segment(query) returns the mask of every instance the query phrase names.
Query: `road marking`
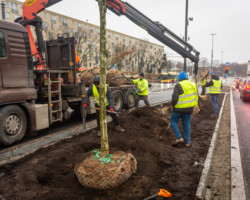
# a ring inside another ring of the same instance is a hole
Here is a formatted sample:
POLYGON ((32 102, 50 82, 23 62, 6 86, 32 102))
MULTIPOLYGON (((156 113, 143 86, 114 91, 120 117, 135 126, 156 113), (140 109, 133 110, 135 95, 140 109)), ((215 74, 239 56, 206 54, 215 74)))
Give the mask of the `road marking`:
POLYGON ((204 199, 206 193, 208 178, 211 171, 211 164, 214 151, 216 144, 217 137, 219 129, 219 127, 222 115, 224 108, 224 106, 227 95, 225 94, 224 98, 219 115, 215 128, 208 152, 206 159, 204 163, 204 166, 198 187, 196 192, 196 196, 201 199, 204 199))
POLYGON ((235 113, 234 104, 233 100, 232 87, 230 92, 231 94, 230 102, 231 108, 231 200, 246 200, 246 195, 244 182, 242 166, 240 151, 238 135, 237 128, 235 113))

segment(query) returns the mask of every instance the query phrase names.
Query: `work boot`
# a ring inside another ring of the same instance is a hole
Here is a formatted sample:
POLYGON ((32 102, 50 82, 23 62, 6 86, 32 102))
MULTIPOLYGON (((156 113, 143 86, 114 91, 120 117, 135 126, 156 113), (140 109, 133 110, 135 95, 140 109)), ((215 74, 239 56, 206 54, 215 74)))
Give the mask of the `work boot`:
POLYGON ((119 125, 115 127, 115 130, 119 132, 125 132, 125 130, 120 127, 122 126, 119 125))
POLYGON ((186 144, 184 145, 188 148, 190 148, 191 145, 190 144, 186 144))
POLYGON ((175 142, 171 145, 176 146, 180 143, 184 143, 184 139, 182 137, 180 138, 175 140, 175 142))

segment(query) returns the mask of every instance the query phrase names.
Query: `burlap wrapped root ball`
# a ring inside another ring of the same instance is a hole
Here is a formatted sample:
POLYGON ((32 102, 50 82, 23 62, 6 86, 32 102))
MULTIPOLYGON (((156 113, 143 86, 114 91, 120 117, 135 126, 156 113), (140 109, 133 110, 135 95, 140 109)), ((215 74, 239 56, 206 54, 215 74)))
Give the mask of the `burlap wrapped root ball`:
POLYGON ((92 66, 94 67, 89 67, 85 68, 83 72, 80 73, 80 77, 81 81, 83 78, 85 81, 85 86, 88 87, 93 83, 93 80, 95 76, 100 74, 99 68, 96 66, 92 66))
POLYGON ((107 71, 106 76, 106 81, 108 85, 109 83, 109 86, 118 86, 122 85, 123 81, 121 78, 117 79, 114 80, 113 78, 122 76, 120 71, 117 69, 111 69, 107 71))
POLYGON ((116 187, 120 185, 127 180, 128 180, 131 175, 136 172, 137 168, 137 162, 135 158, 132 154, 120 151, 112 154, 113 158, 111 160, 112 162, 101 162, 102 158, 105 161, 105 158, 109 158, 109 155, 104 156, 97 160, 96 156, 91 155, 76 164, 75 169, 75 174, 80 182, 84 187, 101 190, 111 189, 116 187))

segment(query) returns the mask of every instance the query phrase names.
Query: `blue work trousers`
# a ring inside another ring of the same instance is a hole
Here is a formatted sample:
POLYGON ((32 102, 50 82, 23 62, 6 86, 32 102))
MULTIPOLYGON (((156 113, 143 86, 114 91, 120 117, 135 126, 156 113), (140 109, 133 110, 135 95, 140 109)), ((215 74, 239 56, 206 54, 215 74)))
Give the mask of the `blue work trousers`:
POLYGON ((214 110, 214 114, 216 114, 217 116, 218 112, 218 101, 219 95, 210 95, 211 97, 212 103, 214 110))
POLYGON ((182 113, 172 112, 171 116, 170 121, 171 126, 175 134, 177 139, 181 138, 182 136, 182 135, 179 130, 178 125, 177 125, 180 119, 182 120, 183 132, 183 136, 186 144, 190 144, 190 130, 191 114, 186 114, 182 113))

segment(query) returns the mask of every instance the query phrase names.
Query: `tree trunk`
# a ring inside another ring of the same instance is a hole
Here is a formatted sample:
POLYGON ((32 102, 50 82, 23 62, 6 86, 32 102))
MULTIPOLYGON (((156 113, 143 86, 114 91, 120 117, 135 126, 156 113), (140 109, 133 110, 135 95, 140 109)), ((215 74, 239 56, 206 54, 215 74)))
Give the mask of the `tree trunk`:
POLYGON ((106 47, 106 0, 98 0, 100 15, 100 121, 101 141, 101 152, 107 154, 109 153, 109 149, 108 136, 107 129, 106 110, 105 97, 106 97, 105 93, 106 77, 107 54, 106 47))

